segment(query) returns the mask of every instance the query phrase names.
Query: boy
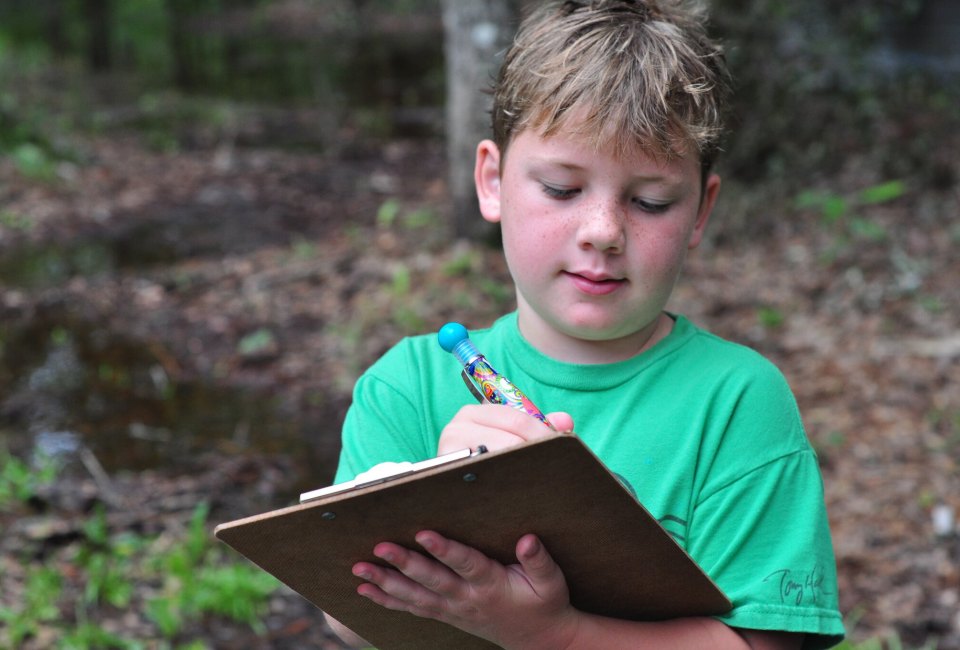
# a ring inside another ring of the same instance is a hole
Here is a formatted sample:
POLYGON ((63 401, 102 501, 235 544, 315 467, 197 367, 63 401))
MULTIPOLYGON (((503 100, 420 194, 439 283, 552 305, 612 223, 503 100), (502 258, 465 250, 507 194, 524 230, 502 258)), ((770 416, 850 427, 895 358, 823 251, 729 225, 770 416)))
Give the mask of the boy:
MULTIPOLYGON (((382 606, 442 621, 510 649, 639 648, 824 648, 842 639, 834 563, 816 458, 806 439, 792 395, 780 372, 755 352, 714 337, 664 309, 688 251, 700 243, 721 183, 710 170, 717 151, 726 81, 722 55, 705 34, 701 18, 670 1, 595 0, 544 4, 523 22, 494 87, 493 138, 478 145, 475 176, 481 214, 502 228, 504 252, 517 290, 517 311, 470 336, 496 367, 541 406, 560 405, 566 410, 548 415, 556 430, 575 430, 654 514, 734 602, 734 609, 724 617, 637 622, 604 618, 572 609, 563 572, 534 534, 518 535, 516 565, 505 567, 463 544, 426 530, 416 536, 421 549, 407 549, 386 540, 372 551, 392 568, 361 561, 352 571, 364 581, 357 592, 382 606)), ((359 379, 344 428, 338 483, 384 461, 419 460, 482 443, 493 450, 552 433, 541 422, 510 407, 472 404, 468 391, 454 389, 456 366, 431 335, 403 340, 359 379)))

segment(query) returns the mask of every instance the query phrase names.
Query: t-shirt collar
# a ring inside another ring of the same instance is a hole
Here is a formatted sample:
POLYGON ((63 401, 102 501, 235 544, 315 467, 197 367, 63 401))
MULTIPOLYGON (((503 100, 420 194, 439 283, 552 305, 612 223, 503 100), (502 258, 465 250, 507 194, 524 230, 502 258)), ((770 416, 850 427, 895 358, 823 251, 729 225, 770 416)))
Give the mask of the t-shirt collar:
POLYGON ((651 348, 629 359, 620 362, 600 364, 575 364, 557 360, 542 353, 525 339, 519 329, 517 312, 513 312, 502 317, 503 348, 513 361, 520 364, 524 372, 537 382, 571 390, 605 390, 626 382, 641 372, 661 361, 687 342, 694 335, 695 327, 682 315, 669 314, 675 321, 672 331, 651 348))

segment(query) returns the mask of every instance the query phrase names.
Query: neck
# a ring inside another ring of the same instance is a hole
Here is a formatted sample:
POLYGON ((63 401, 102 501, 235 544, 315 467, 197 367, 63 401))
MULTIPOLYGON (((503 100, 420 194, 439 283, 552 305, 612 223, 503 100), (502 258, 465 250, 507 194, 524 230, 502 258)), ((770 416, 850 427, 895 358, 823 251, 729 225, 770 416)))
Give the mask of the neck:
POLYGON ((518 317, 518 326, 525 339, 542 353, 559 361, 578 364, 603 364, 624 361, 640 354, 654 346, 672 331, 674 323, 673 319, 662 311, 655 320, 643 329, 621 338, 605 340, 594 340, 579 338, 561 333, 532 319, 525 319, 522 310, 518 317))

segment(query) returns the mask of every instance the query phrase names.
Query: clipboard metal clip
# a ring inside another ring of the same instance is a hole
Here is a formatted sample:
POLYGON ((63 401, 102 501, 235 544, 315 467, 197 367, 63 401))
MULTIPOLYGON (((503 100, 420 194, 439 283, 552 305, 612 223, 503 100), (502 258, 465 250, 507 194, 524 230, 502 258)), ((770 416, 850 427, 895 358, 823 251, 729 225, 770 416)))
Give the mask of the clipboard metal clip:
POLYGON ((474 457, 488 452, 486 445, 479 445, 474 449, 467 448, 415 463, 406 461, 398 463, 390 462, 381 463, 362 473, 352 480, 300 494, 300 504, 320 498, 383 483, 424 470, 442 466, 449 463, 474 457))

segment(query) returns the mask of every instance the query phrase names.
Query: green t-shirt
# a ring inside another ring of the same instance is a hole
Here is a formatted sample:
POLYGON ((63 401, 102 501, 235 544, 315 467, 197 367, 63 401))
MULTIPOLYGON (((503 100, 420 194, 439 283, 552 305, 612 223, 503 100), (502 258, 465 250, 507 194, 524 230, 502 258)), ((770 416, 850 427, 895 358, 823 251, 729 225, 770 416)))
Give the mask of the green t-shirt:
MULTIPOLYGON (((843 624, 838 610, 836 570, 817 459, 807 440, 793 395, 780 371, 758 353, 705 332, 679 315, 671 333, 651 349, 625 362, 595 365, 567 364, 543 355, 522 338, 515 312, 498 320, 490 329, 471 331, 470 338, 496 369, 522 389, 544 412, 565 411, 572 415, 578 435, 628 487, 731 599, 734 610, 719 619, 734 627, 808 633, 805 648, 830 647, 843 637, 843 624)), ((343 445, 336 480, 341 483, 383 461, 416 461, 435 457, 440 432, 461 406, 475 402, 459 377, 459 363, 439 346, 435 335, 406 338, 390 350, 358 380, 343 429, 343 445)))

